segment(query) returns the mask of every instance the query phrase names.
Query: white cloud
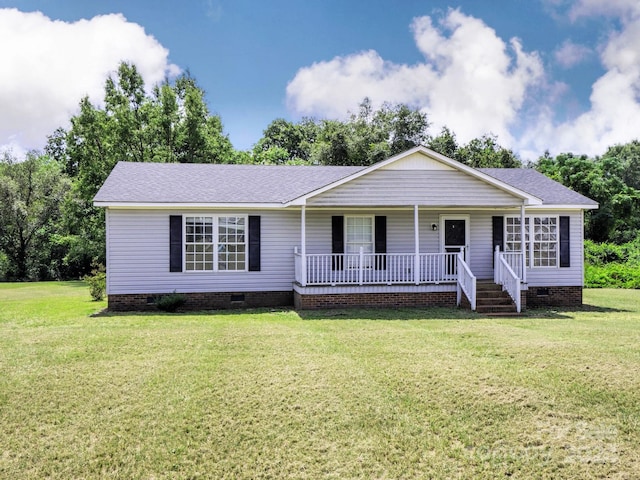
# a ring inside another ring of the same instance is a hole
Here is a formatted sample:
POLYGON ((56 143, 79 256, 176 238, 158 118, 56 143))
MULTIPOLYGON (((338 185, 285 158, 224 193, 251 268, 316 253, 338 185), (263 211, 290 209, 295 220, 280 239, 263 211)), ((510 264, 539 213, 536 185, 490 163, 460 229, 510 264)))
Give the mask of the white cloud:
POLYGON ((576 44, 567 39, 554 53, 554 56, 558 64, 565 68, 570 68, 580 63, 588 57, 591 53, 591 49, 583 45, 576 44))
POLYGON ((83 96, 88 95, 93 102, 100 103, 104 94, 104 82, 108 75, 116 69, 121 60, 135 63, 148 86, 162 81, 165 76, 178 74, 179 68, 168 62, 168 51, 154 38, 146 33, 140 25, 129 22, 120 14, 105 15, 70 23, 50 19, 39 12, 27 13, 12 9, 0 9, 0 78, 0 149, 13 148, 14 153, 33 148, 41 148, 46 141, 46 136, 59 126, 65 126, 83 96))
POLYGON ((428 15, 414 19, 412 28, 416 45, 425 58, 424 62, 411 65, 397 64, 383 60, 376 51, 362 52, 317 63, 299 70, 287 87, 287 100, 289 108, 298 114, 337 117, 344 117, 348 111, 355 111, 359 102, 367 95, 376 107, 386 101, 396 103, 401 102, 426 110, 435 130, 445 125, 451 128, 462 142, 489 132, 498 135, 502 144, 512 143, 510 128, 524 102, 528 88, 540 82, 543 74, 542 62, 537 54, 525 52, 518 39, 511 39, 508 44, 481 20, 466 15, 457 10, 451 10, 436 26, 428 15))
POLYGON ((640 15, 640 2, 636 0, 576 0, 571 7, 569 11, 569 16, 571 20, 575 20, 581 17, 588 17, 602 15, 623 17, 640 15))
MULTIPOLYGON (((620 17, 621 30, 610 33, 604 44, 600 46, 600 61, 606 71, 592 86, 589 109, 576 117, 564 122, 557 122, 550 108, 544 109, 539 118, 521 138, 519 142, 519 149, 539 152, 548 149, 554 154, 564 152, 585 153, 591 155, 601 155, 610 146, 639 138, 638 121, 640 117, 640 4, 635 0, 612 0, 608 5, 606 12, 611 15, 616 14, 620 17)), ((580 0, 572 7, 571 16, 598 16, 604 13, 602 2, 591 0, 580 0)))

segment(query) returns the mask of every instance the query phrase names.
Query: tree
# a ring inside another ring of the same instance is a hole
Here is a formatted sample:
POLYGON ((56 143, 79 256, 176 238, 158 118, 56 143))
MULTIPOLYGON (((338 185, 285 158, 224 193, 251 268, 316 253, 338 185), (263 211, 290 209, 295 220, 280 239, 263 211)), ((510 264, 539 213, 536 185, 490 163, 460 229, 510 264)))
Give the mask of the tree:
POLYGON ((518 168, 522 166, 521 162, 512 151, 501 146, 497 142, 497 137, 493 135, 483 135, 482 137, 473 139, 466 145, 457 150, 453 158, 460 162, 468 165, 474 168, 518 168))
POLYGON ((309 162, 312 147, 318 135, 319 126, 313 119, 305 118, 297 124, 280 118, 270 123, 264 131, 263 136, 256 144, 253 149, 254 163, 269 164, 300 163, 309 162))
POLYGON ((637 148, 633 141, 631 146, 620 146, 611 148, 603 157, 590 158, 585 155, 577 156, 570 153, 562 153, 553 158, 547 153, 539 159, 535 169, 574 190, 597 201, 599 208, 586 214, 585 234, 587 238, 599 242, 607 241, 618 243, 623 243, 635 239, 640 231, 640 191, 625 182, 625 178, 633 184, 634 178, 627 175, 632 156, 618 155, 622 152, 631 152, 637 148))
POLYGON ((439 135, 428 140, 427 145, 429 148, 441 154, 453 159, 458 151, 459 147, 454 133, 450 131, 447 127, 443 127, 439 135))
POLYGON ((59 277, 58 267, 61 259, 50 239, 57 232, 60 215, 60 205, 70 185, 69 181, 60 165, 48 156, 31 152, 23 162, 17 162, 7 154, 0 162, 0 253, 2 254, 6 278, 12 280, 35 280, 55 278, 59 277))
POLYGON ((105 262, 104 211, 92 206, 93 197, 118 161, 204 163, 230 163, 238 157, 227 136, 223 132, 222 123, 218 115, 211 115, 204 99, 204 92, 188 73, 180 77, 172 84, 167 81, 153 88, 151 94, 147 93, 144 82, 135 65, 122 62, 116 74, 105 82, 104 108, 94 106, 86 96, 80 102, 79 113, 71 118, 71 128, 67 131, 58 128, 50 138, 45 151, 60 163, 73 180, 73 186, 63 204, 63 231, 57 241, 67 249, 66 263, 79 274, 87 274, 93 262, 105 262))

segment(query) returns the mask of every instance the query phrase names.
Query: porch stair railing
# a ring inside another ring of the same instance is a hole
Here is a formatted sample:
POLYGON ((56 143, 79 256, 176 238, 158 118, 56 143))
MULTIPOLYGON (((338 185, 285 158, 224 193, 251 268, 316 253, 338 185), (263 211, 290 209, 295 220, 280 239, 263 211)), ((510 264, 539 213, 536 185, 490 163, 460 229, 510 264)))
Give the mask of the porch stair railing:
POLYGON ((462 299, 462 293, 464 293, 469 301, 472 312, 476 310, 477 296, 477 282, 476 278, 472 273, 469 266, 464 260, 462 251, 457 254, 457 305, 460 306, 462 299))
POLYGON ((494 283, 501 285, 503 290, 508 292, 515 304, 517 313, 521 313, 521 289, 522 267, 522 254, 514 252, 501 252, 497 246, 494 255, 494 283))

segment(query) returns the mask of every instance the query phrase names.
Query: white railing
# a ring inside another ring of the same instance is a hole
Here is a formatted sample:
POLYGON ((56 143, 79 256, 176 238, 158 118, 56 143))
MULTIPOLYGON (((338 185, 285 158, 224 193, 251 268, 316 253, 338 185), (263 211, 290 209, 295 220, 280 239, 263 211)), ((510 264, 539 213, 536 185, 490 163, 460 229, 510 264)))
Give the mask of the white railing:
POLYGON ((461 296, 463 291, 470 303, 472 312, 476 310, 476 278, 472 273, 468 265, 464 260, 462 253, 458 253, 456 257, 457 269, 458 274, 457 277, 457 306, 461 304, 462 297, 461 296))
MULTIPOLYGON (((501 285, 503 289, 507 291, 515 303, 517 312, 521 313, 521 278, 511 266, 509 262, 510 255, 505 255, 505 252, 500 252, 497 246, 494 256, 494 279, 495 283, 501 285)), ((522 265, 522 258, 520 255, 520 265, 522 265)))
POLYGON ((296 281, 302 285, 321 285, 410 284, 455 282, 457 277, 456 253, 439 253, 419 254, 417 263, 415 254, 366 254, 362 251, 355 254, 306 254, 306 279, 303 273, 303 257, 297 250, 294 252, 296 281), (417 278, 415 274, 416 264, 419 268, 417 278))
POLYGON ((518 278, 522 279, 524 278, 522 270, 523 268, 522 252, 500 252, 502 256, 510 267, 514 272, 518 278))

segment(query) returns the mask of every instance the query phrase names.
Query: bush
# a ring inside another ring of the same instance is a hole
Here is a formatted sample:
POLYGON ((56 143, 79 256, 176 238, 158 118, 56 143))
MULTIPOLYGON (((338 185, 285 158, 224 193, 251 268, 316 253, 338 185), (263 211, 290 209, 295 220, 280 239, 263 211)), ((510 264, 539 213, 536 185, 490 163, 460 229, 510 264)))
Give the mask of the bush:
POLYGON ((91 274, 84 277, 84 280, 89 284, 91 297, 94 301, 98 301, 103 300, 106 293, 106 269, 104 265, 100 264, 93 264, 92 266, 93 268, 91 274))
POLYGON ((591 288, 617 288, 640 289, 640 267, 632 265, 614 262, 603 265, 595 265, 585 264, 585 286, 591 288))
POLYGON ((174 291, 173 293, 161 296, 155 298, 155 305, 161 310, 168 312, 175 312, 182 306, 186 303, 186 298, 183 294, 179 294, 174 291))

